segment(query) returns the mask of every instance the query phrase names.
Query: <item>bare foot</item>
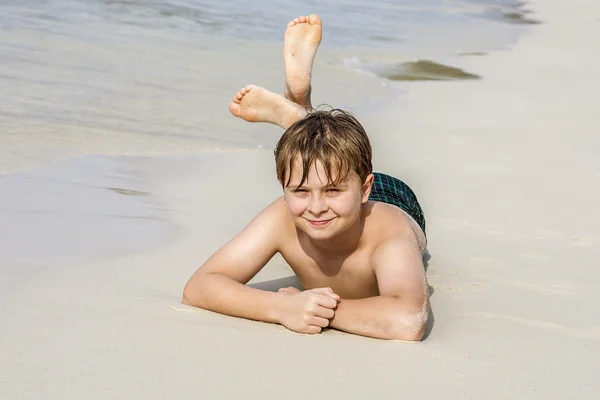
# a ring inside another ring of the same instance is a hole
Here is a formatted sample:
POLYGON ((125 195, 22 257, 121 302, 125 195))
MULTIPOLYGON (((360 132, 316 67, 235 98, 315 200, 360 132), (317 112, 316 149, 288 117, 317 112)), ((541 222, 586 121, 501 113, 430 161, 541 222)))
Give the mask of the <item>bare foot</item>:
POLYGON ((311 80, 313 61, 322 37, 322 22, 318 15, 313 14, 309 16, 303 16, 296 18, 289 23, 285 33, 284 44, 284 60, 286 80, 285 85, 285 97, 290 100, 304 107, 311 107, 310 95, 311 93, 311 80))
POLYGON ((295 122, 304 117, 307 113, 304 108, 286 99, 282 96, 271 92, 261 87, 252 85, 248 85, 240 90, 234 97, 228 108, 232 114, 249 122, 267 122, 278 125, 286 129, 295 122))

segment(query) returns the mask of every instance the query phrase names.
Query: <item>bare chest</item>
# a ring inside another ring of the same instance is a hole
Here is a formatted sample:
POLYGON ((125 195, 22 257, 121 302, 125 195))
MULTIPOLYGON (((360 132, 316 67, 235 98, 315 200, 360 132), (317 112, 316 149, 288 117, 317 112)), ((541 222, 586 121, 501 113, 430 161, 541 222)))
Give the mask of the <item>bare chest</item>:
POLYGON ((345 258, 335 258, 314 254, 310 256, 298 247, 282 255, 293 270, 305 289, 328 287, 343 298, 349 299, 375 296, 379 294, 376 277, 371 264, 370 258, 366 252, 358 253, 345 258))

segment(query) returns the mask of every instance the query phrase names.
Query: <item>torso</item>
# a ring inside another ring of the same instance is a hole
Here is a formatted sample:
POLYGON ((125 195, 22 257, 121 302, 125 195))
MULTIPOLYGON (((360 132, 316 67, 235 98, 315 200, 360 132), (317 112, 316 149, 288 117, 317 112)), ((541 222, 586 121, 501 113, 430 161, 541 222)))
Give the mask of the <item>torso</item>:
POLYGON ((283 257, 296 274, 305 289, 309 289, 321 287, 330 287, 337 294, 346 299, 371 297, 379 295, 379 293, 372 256, 378 245, 392 235, 399 234, 418 245, 417 233, 410 219, 403 211, 396 207, 388 204, 376 202, 368 202, 363 206, 364 222, 364 230, 359 244, 356 250, 349 255, 335 256, 325 254, 310 244, 303 232, 299 232, 288 214, 283 243, 280 252, 283 257))

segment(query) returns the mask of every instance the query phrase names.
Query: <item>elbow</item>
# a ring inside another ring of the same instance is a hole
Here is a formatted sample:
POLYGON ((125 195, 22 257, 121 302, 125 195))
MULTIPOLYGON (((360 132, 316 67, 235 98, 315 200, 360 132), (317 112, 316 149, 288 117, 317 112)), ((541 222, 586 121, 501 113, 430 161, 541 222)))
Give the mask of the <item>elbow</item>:
POLYGON ((186 305, 193 306, 195 305, 194 298, 194 294, 188 282, 183 291, 182 299, 182 303, 186 305))
POLYGON ((398 340, 418 342, 422 341, 424 338, 426 330, 426 326, 424 323, 422 326, 416 327, 408 327, 404 326, 396 328, 392 328, 385 333, 384 338, 390 340, 398 340))
POLYGON ((184 289, 181 303, 187 305, 192 306, 194 305, 193 296, 193 295, 188 288, 187 284, 186 287, 184 289))
POLYGON ((426 328, 426 324, 420 325, 422 326, 406 328, 408 327, 403 327, 392 332, 391 333, 389 339, 392 340, 399 340, 419 342, 423 340, 425 336, 426 328))
POLYGON ((409 316, 404 315, 390 322, 384 334, 385 339, 392 340, 399 340, 419 342, 423 340, 426 334, 427 326, 428 313, 419 313, 409 316))
POLYGON ((199 284, 198 280, 194 280, 190 279, 184 288, 182 298, 182 303, 190 306, 203 308, 203 297, 202 295, 203 291, 200 284, 199 284))

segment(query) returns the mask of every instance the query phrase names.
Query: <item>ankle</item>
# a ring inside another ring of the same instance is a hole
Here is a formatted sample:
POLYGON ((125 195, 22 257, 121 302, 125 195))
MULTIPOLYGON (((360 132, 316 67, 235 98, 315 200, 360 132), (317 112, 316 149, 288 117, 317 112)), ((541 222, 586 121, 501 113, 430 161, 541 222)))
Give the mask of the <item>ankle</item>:
POLYGON ((307 111, 304 106, 297 105, 297 106, 294 111, 287 114, 285 118, 283 118, 281 126, 282 128, 287 130, 288 128, 296 122, 302 119, 306 116, 308 112, 307 111))

